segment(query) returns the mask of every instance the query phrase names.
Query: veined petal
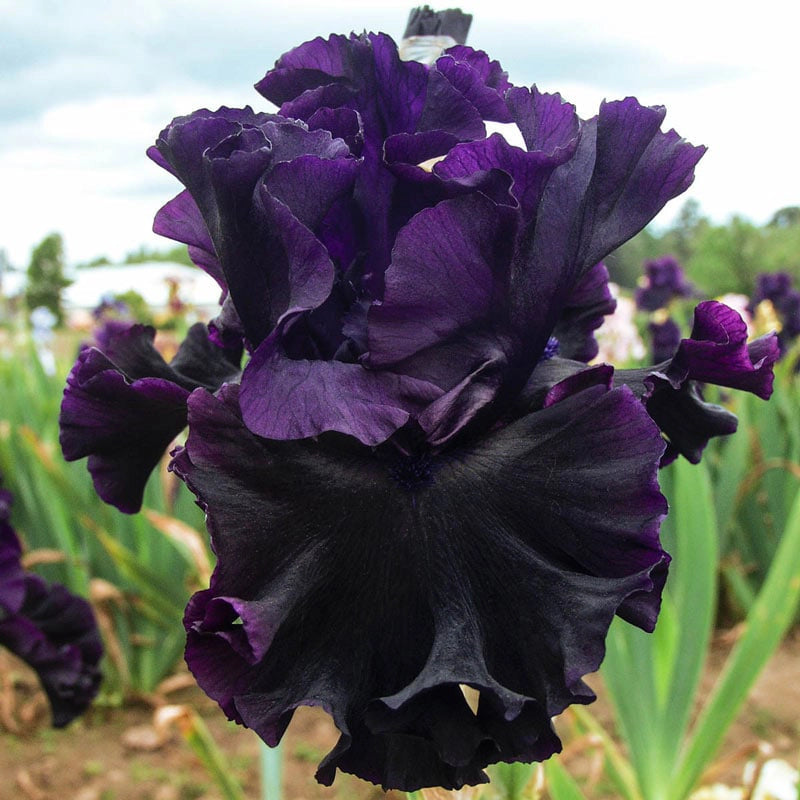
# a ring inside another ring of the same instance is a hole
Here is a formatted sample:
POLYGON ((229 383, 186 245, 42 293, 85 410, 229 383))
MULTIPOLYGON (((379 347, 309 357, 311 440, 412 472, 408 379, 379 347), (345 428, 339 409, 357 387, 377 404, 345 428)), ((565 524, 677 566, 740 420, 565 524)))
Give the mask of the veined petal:
POLYGON ((699 384, 706 383, 749 391, 765 399, 771 395, 773 379, 773 366, 780 353, 775 333, 748 343, 746 325, 738 313, 729 307, 715 301, 706 301, 697 306, 691 339, 682 339, 672 360, 649 368, 615 371, 615 385, 629 385, 638 396, 642 397, 650 414, 665 434, 670 444, 665 464, 679 453, 694 463, 698 462, 709 439, 715 436, 733 433, 738 425, 735 415, 720 406, 705 402, 699 384))
POLYGON ((103 349, 84 347, 68 377, 61 406, 59 439, 65 459, 71 461, 88 456, 88 466, 98 495, 105 501, 128 513, 134 513, 140 509, 145 484, 150 474, 174 439, 186 425, 186 402, 190 391, 199 386, 215 390, 226 381, 238 379, 241 346, 228 351, 211 343, 204 325, 199 323, 191 328, 171 364, 167 364, 153 346, 155 331, 147 326, 111 323, 100 331, 97 344, 103 349))
POLYGON ((170 444, 186 425, 186 403, 189 391, 163 378, 142 378, 131 382, 98 350, 89 347, 80 355, 67 380, 60 416, 60 443, 65 459, 71 461, 88 456, 88 466, 98 495, 106 502, 127 513, 134 513, 140 509, 146 481, 170 444))
POLYGON ((392 257, 392 264, 386 274, 386 285, 383 301, 370 309, 368 320, 369 348, 368 364, 379 366, 400 361, 430 346, 445 343, 450 337, 481 324, 489 324, 492 316, 500 318, 507 289, 514 229, 514 217, 502 214, 496 204, 478 194, 445 201, 416 215, 398 235, 392 257))
POLYGON ((188 245, 190 257, 194 263, 208 273, 220 286, 224 293, 227 289, 223 273, 218 261, 208 230, 197 205, 189 192, 186 189, 162 207, 156 215, 153 226, 154 233, 188 245))
POLYGON ((481 768, 497 760, 544 758, 560 747, 548 719, 571 703, 588 703, 595 697, 580 678, 601 663, 605 634, 614 614, 621 611, 650 627, 667 559, 658 542, 658 526, 667 508, 654 480, 663 442, 638 400, 627 390, 598 385, 569 396, 439 460, 376 452, 335 436, 289 443, 258 439, 241 423, 233 385, 215 397, 198 390, 190 399, 190 437, 172 463, 206 510, 218 562, 210 589, 195 596, 187 611, 187 661, 200 682, 233 718, 255 729, 270 744, 277 743, 298 704, 319 705, 331 713, 343 737, 321 766, 317 778, 330 784, 338 767, 388 787, 409 790, 432 784, 452 788, 484 780, 481 768), (482 693, 477 714, 470 712, 456 685, 471 684, 482 693))
POLYGON ((368 446, 382 443, 411 419, 413 413, 419 411, 441 394, 441 389, 432 383, 387 371, 371 371, 356 363, 288 358, 281 352, 277 341, 272 338, 262 343, 253 355, 242 376, 241 391, 242 415, 249 429, 258 435, 281 440, 313 437, 327 431, 335 431, 351 435, 368 446))
POLYGON ((509 86, 507 76, 498 62, 490 62, 486 54, 462 45, 448 49, 436 62, 435 69, 447 78, 450 83, 471 102, 483 119, 505 123, 513 121, 504 99, 504 95, 509 86))
POLYGON ((54 727, 63 727, 86 710, 98 691, 101 675, 98 666, 103 650, 98 628, 90 606, 86 601, 68 592, 63 586, 47 583, 38 576, 25 571, 20 563, 21 551, 20 542, 10 524, 11 493, 0 489, 0 643, 29 664, 37 673, 50 702, 54 727))
POLYGON ((540 152, 551 154, 568 147, 573 149, 580 133, 580 121, 573 105, 565 102, 559 94, 542 94, 535 85, 530 90, 523 87, 513 87, 507 92, 506 99, 512 118, 517 125, 530 152, 540 152))
POLYGON ((609 277, 607 267, 601 262, 587 272, 575 287, 565 305, 552 334, 558 342, 559 347, 558 352, 561 357, 586 362, 591 361, 598 354, 598 345, 593 332, 602 325, 605 316, 612 314, 618 305, 609 288, 609 277))

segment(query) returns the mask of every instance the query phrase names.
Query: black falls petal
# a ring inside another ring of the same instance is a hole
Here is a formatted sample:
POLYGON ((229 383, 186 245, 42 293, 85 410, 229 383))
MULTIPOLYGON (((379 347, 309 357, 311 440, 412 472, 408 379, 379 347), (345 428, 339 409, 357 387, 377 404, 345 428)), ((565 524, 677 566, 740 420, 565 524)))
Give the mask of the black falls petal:
POLYGON ((289 443, 258 438, 242 425, 235 386, 224 387, 216 397, 198 390, 190 397, 190 437, 172 463, 205 508, 218 563, 209 589, 194 596, 186 611, 187 661, 201 685, 232 718, 255 729, 267 743, 277 744, 298 705, 319 705, 331 714, 342 736, 317 773, 320 782, 331 784, 337 767, 387 787, 409 790, 434 785, 452 788, 485 780, 481 769, 492 762, 543 759, 561 747, 548 719, 572 703, 589 703, 595 696, 581 679, 601 662, 608 625, 617 611, 645 627, 652 627, 667 561, 657 535, 666 506, 655 479, 664 442, 639 401, 630 391, 595 384, 426 465, 424 482, 398 481, 397 462, 338 434, 289 443), (473 714, 458 688, 465 683, 481 693, 477 711, 473 714))

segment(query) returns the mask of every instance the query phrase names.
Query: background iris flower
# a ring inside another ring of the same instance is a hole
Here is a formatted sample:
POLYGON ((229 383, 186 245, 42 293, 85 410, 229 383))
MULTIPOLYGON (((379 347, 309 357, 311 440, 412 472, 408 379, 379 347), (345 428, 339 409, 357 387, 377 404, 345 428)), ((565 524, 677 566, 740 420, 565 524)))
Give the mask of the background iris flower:
POLYGON ((10 523, 11 494, 5 490, 0 490, 0 644, 22 659, 36 671, 50 703, 53 727, 63 727, 85 711, 98 692, 101 676, 99 665, 103 650, 100 636, 92 609, 87 601, 70 593, 61 585, 48 583, 38 576, 25 570, 21 563, 21 544, 10 523))
POLYGON ((62 410, 62 446, 68 460, 88 455, 100 496, 128 512, 138 508, 146 475, 187 419, 188 441, 173 453, 172 466, 203 506, 218 561, 209 588, 194 595, 186 611, 187 661, 201 685, 229 715, 275 745, 299 705, 321 706, 331 714, 342 736, 316 773, 328 785, 339 768, 388 787, 459 786, 484 781, 488 763, 545 759, 561 747, 549 718, 595 696, 581 678, 598 668, 613 615, 652 631, 669 562, 658 538, 667 507, 656 480, 659 463, 680 454, 697 461, 709 437, 735 429, 735 416, 702 400, 697 381, 770 395, 777 344, 772 335, 748 344, 739 315, 717 302, 698 306, 693 331, 670 359, 649 369, 621 371, 588 363, 598 352, 592 333, 614 307, 602 259, 645 226, 667 201, 686 190, 704 150, 661 128, 665 109, 643 107, 633 98, 603 104, 597 116, 583 121, 562 97, 511 85, 497 61, 459 44, 429 66, 402 60, 388 35, 318 37, 285 54, 256 86, 280 113, 224 108, 177 118, 162 132, 149 155, 186 186, 156 217, 155 230, 187 244, 193 259, 221 285, 221 311, 208 333, 199 327, 170 366, 157 358, 147 328, 115 326, 81 355, 68 380, 62 410), (486 133, 485 121, 516 124, 525 147, 486 133), (474 711, 461 692, 465 684, 480 693, 474 711), (242 347, 250 356, 239 374, 242 347))
POLYGON ((669 255, 645 262, 645 277, 644 284, 637 289, 635 296, 637 307, 642 310, 649 311, 655 311, 668 306, 671 300, 681 297, 686 298, 696 294, 695 289, 687 279, 683 269, 675 257, 669 255))

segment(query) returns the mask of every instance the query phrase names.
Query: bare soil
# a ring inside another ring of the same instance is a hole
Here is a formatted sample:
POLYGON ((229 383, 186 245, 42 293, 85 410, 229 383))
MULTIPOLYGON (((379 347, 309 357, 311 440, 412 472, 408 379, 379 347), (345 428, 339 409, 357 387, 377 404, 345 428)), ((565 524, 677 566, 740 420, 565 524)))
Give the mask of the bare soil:
MULTIPOLYGON (((221 800, 223 795, 174 725, 159 739, 153 727, 154 709, 145 703, 131 703, 122 708, 96 708, 63 732, 47 728, 46 705, 26 667, 5 653, 0 658, 0 800, 221 800)), ((800 754, 800 637, 794 634, 782 646, 760 678, 732 729, 707 779, 735 784, 740 780, 744 765, 762 743, 795 765, 800 754)), ((347 775, 339 774, 333 787, 320 787, 313 778, 317 763, 337 739, 337 732, 322 710, 300 709, 284 740, 284 800, 400 800, 400 793, 384 794, 380 789, 347 775)), ((259 796, 258 746, 254 734, 227 722, 217 707, 194 687, 169 696, 169 702, 187 705, 203 718, 223 752, 230 772, 243 786, 245 796, 254 800, 259 796)), ((712 687, 733 637, 720 636, 714 645, 706 678, 706 689, 712 687)), ((591 711, 611 729, 612 717, 598 680, 591 681, 601 696, 591 711)), ((569 766, 569 747, 563 756, 569 766)))

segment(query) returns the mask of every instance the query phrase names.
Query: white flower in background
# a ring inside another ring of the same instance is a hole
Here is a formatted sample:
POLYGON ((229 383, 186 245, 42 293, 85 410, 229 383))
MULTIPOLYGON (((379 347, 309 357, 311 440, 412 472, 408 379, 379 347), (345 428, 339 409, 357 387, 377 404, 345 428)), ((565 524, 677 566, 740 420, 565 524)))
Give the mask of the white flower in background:
POLYGON ((621 364, 642 360, 646 354, 646 348, 640 336, 634 320, 637 307, 631 298, 621 294, 620 287, 613 283, 609 283, 609 288, 617 303, 616 311, 611 315, 606 316, 602 325, 596 332, 595 336, 599 346, 599 353, 592 363, 614 363, 621 364))

